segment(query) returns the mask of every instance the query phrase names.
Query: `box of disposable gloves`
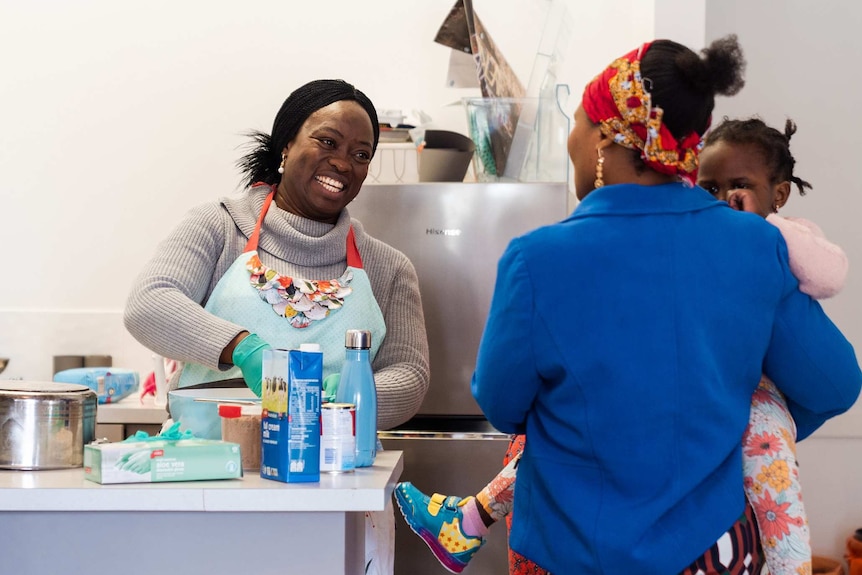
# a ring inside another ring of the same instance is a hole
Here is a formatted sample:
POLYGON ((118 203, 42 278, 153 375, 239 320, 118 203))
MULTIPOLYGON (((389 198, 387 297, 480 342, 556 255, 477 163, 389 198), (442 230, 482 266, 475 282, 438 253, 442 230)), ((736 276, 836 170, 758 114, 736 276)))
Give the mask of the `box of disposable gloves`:
POLYGON ((144 434, 143 438, 133 436, 122 442, 89 444, 84 447, 84 471, 86 479, 103 484, 207 480, 238 478, 242 476, 240 444, 216 440, 188 437, 179 439, 157 436, 149 438, 144 434))

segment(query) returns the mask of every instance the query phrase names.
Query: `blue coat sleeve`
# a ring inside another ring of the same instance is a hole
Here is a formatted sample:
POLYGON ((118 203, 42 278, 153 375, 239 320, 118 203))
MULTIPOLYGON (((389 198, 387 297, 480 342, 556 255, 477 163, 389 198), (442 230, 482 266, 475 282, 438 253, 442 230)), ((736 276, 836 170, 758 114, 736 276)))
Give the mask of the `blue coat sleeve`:
POLYGON ((786 396, 788 406, 797 426, 797 440, 803 439, 812 433, 828 419, 846 411, 854 404, 862 387, 862 375, 853 347, 823 311, 819 303, 798 290, 798 283, 790 271, 785 242, 780 240, 777 255, 785 277, 783 295, 777 308, 771 340, 764 361, 764 372, 786 396))
POLYGON ((534 314, 533 292, 529 276, 516 239, 512 241, 499 262, 494 292, 488 317, 479 348, 476 367, 472 381, 472 393, 492 425, 504 433, 524 433, 527 414, 538 391, 541 381, 536 370, 531 337, 534 314))

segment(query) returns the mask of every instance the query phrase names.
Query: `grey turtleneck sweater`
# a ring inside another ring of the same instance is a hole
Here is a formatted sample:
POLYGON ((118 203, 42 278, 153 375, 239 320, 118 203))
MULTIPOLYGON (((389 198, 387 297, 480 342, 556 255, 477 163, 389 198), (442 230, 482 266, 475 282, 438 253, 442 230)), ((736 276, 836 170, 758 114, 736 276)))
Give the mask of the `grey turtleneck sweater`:
MULTIPOLYGON (((194 362, 213 369, 227 369, 218 361, 222 350, 241 330, 255 331, 253 327, 234 324, 211 314, 203 308, 218 281, 242 252, 253 230, 269 188, 259 187, 191 209, 159 247, 134 284, 126 306, 124 320, 126 328, 140 343, 158 354, 184 362, 194 362)), ((281 210, 273 203, 265 218, 260 238, 259 255, 263 264, 284 274, 312 280, 328 280, 339 277, 346 268, 346 237, 352 223, 358 248, 375 297, 383 313, 387 331, 373 364, 378 395, 378 429, 389 429, 406 421, 418 411, 429 384, 428 346, 416 272, 412 264, 404 254, 367 234, 359 221, 351 219, 347 210, 343 211, 335 225, 309 220, 281 210)))

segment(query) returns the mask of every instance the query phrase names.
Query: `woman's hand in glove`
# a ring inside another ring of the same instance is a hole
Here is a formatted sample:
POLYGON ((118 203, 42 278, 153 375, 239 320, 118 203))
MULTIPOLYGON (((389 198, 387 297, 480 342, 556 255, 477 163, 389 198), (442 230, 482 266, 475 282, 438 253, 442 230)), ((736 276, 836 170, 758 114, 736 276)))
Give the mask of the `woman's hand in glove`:
POLYGON ((255 334, 250 333, 237 344, 233 350, 232 355, 233 364, 239 368, 248 387, 259 397, 261 396, 262 384, 262 357, 265 350, 272 349, 270 345, 261 338, 255 334))
POLYGON ((336 401, 337 392, 340 381, 340 376, 339 372, 334 374, 331 374, 325 378, 322 383, 323 391, 323 403, 336 401))

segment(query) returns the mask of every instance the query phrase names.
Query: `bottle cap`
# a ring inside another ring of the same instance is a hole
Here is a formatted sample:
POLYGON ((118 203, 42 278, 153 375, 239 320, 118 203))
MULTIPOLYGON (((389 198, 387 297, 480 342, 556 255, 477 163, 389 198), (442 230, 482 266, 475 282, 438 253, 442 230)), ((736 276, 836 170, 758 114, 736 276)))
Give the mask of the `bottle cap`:
POLYGON ((318 343, 301 343, 298 351, 305 352, 317 352, 317 353, 321 352, 321 345, 318 343))
POLYGON ((346 331, 345 338, 345 347, 352 349, 370 349, 371 345, 371 332, 367 330, 350 329, 346 331))
POLYGON ((218 406, 218 413, 221 417, 230 418, 236 418, 241 417, 242 413, 242 406, 238 405, 220 404, 218 406))

